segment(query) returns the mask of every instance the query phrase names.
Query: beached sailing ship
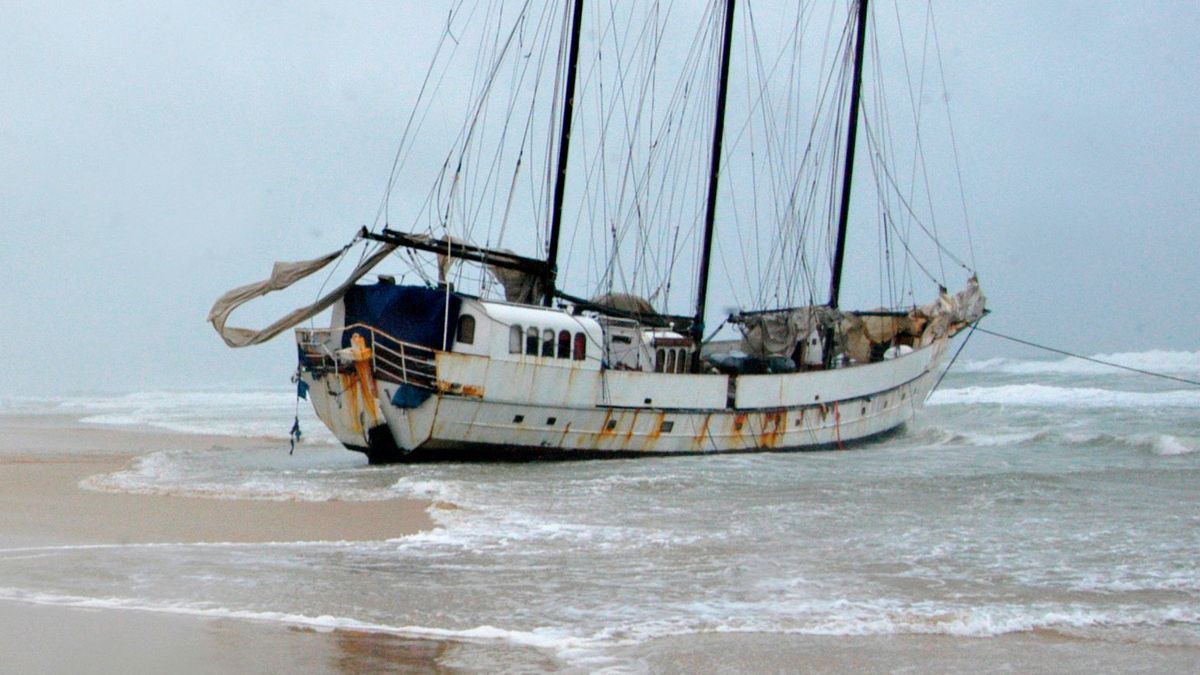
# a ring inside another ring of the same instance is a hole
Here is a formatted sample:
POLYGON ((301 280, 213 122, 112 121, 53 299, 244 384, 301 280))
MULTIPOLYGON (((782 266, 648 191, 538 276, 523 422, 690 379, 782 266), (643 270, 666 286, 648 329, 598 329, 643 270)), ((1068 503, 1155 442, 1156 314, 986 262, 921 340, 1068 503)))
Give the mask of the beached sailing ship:
MULTIPOLYGON (((544 210, 529 217, 548 226, 541 255, 527 256, 450 234, 451 208, 464 184, 463 163, 481 156, 470 140, 481 124, 482 103, 471 109, 467 125, 443 167, 453 177, 437 189, 435 226, 421 232, 365 227, 346 248, 313 261, 277 264, 270 280, 235 289, 218 300, 208 318, 231 347, 260 343, 332 307, 331 327, 297 329, 298 383, 320 418, 346 447, 365 453, 372 463, 463 457, 598 457, 830 448, 888 433, 910 421, 931 389, 951 338, 984 315, 984 298, 972 271, 963 290, 952 296, 940 284, 934 302, 865 311, 844 311, 840 300, 862 89, 868 0, 854 2, 839 44, 845 85, 818 108, 842 107, 830 159, 841 181, 826 180, 827 209, 811 208, 819 195, 796 196, 801 186, 815 185, 811 137, 787 181, 790 203, 779 212, 798 250, 773 249, 780 260, 801 257, 805 233, 828 232, 828 295, 820 300, 812 264, 776 266, 811 302, 781 307, 737 310, 726 319, 741 331, 740 340, 706 340, 706 318, 721 179, 730 169, 724 144, 736 2, 718 0, 706 15, 713 56, 709 70, 684 63, 685 77, 711 79, 709 152, 702 193, 703 218, 668 224, 697 250, 693 312, 671 314, 621 287, 609 253, 609 272, 591 297, 567 293, 558 260, 564 229, 564 194, 569 186, 572 135, 581 133, 577 113, 584 0, 565 0, 535 15, 526 2, 485 58, 497 64, 511 57, 541 75, 526 43, 558 26, 552 93, 555 128, 545 147, 544 210), (348 279, 312 305, 300 308, 261 331, 226 326, 232 310, 255 297, 286 287, 344 257, 357 241, 368 246, 348 279), (436 259, 437 280, 412 286, 382 275, 374 285, 356 283, 380 262, 400 253, 415 268, 436 259), (480 271, 480 294, 467 292, 452 271, 468 264, 480 271)), ((509 219, 534 115, 529 115, 504 205, 501 232, 509 219)), ((478 99, 496 95, 496 65, 489 68, 478 99)), ((887 232, 909 256, 912 248, 892 219, 887 232)), ((661 124, 644 153, 652 164, 664 132, 661 124)), ((670 19, 655 15, 654 54, 670 19)), ((639 228, 652 196, 636 196, 639 228)), ((692 86, 677 84, 672 105, 692 86)), ((622 140, 633 146, 636 130, 622 140)), ((611 226, 613 250, 620 239, 611 226)))

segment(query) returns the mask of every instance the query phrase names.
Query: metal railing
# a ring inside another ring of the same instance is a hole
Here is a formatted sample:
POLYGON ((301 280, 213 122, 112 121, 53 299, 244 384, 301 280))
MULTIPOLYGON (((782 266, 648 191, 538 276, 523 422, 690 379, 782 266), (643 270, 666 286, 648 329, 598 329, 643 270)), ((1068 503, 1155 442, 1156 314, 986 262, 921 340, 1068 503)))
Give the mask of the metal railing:
POLYGON ((400 340, 369 325, 359 323, 339 328, 311 329, 297 329, 296 336, 302 368, 313 373, 343 372, 354 369, 353 357, 348 351, 349 335, 360 334, 369 349, 373 375, 377 380, 395 383, 403 383, 431 390, 435 389, 437 380, 436 351, 428 347, 400 340))

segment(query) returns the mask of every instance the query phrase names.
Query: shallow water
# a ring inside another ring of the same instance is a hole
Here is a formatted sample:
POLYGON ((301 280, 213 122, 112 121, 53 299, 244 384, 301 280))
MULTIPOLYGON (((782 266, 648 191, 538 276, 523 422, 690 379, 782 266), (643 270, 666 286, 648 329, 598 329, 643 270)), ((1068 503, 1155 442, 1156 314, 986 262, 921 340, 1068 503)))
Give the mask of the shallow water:
MULTIPOLYGON (((969 364, 947 377, 917 421, 896 437, 851 451, 518 464, 466 464, 366 467, 361 456, 335 447, 307 409, 301 423, 310 433, 292 457, 285 450, 295 400, 286 392, 141 393, 126 396, 5 401, 0 411, 67 411, 100 425, 152 425, 184 432, 208 431, 273 437, 261 449, 165 451, 143 456, 128 470, 85 480, 86 489, 269 499, 374 500, 407 495, 457 506, 431 509, 436 529, 392 541, 70 547, 0 551, 0 599, 236 618, 464 641, 450 665, 483 670, 500 663, 640 670, 652 666, 665 643, 682 654, 702 651, 718 633, 729 650, 756 650, 755 670, 795 667, 783 650, 775 661, 761 649, 763 637, 949 636, 974 640, 1045 632, 1102 646, 1200 648, 1200 388, 1108 371, 1084 362, 995 360, 969 364)), ((1200 354, 1152 352, 1112 358, 1186 377, 1200 373, 1200 354)))

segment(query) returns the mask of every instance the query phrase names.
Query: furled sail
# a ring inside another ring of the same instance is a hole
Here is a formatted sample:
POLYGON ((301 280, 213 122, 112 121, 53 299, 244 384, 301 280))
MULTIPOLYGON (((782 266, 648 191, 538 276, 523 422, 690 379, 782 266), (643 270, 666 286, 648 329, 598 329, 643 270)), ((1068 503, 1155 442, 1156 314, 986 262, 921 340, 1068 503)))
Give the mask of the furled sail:
POLYGON ((981 291, 977 278, 972 275, 964 289, 952 296, 942 288, 937 301, 913 309, 906 315, 888 313, 884 311, 856 313, 839 311, 822 304, 768 312, 747 313, 735 317, 743 336, 742 348, 750 356, 760 358, 792 356, 798 342, 831 329, 843 351, 853 362, 864 363, 876 360, 882 349, 895 343, 928 345, 938 338, 949 336, 964 326, 980 319, 985 314, 986 298, 981 291))
POLYGON ((634 294, 613 292, 604 294, 592 298, 588 301, 595 305, 608 308, 632 315, 646 317, 657 317, 658 313, 650 302, 643 298, 634 294))
POLYGON ((977 277, 973 275, 963 290, 951 296, 943 289, 936 301, 918 308, 912 313, 914 317, 926 321, 921 337, 921 345, 931 344, 937 338, 950 334, 958 327, 975 322, 985 314, 986 299, 979 285, 977 277))
POLYGON ((824 305, 813 305, 770 312, 761 312, 739 315, 737 319, 743 336, 742 347, 748 355, 758 358, 765 358, 773 356, 791 357, 797 343, 814 332, 835 325, 842 317, 842 312, 824 305))
POLYGON ((214 304, 207 317, 227 345, 236 348, 258 344, 269 340, 286 330, 316 315, 334 304, 357 281, 395 249, 395 245, 382 245, 375 252, 360 263, 343 283, 313 303, 296 309, 264 328, 258 330, 226 326, 230 314, 237 308, 255 298, 286 288, 324 268, 346 252, 344 248, 312 260, 293 262, 277 262, 273 267, 271 276, 267 279, 233 289, 221 296, 214 304))
POLYGON ((533 304, 538 302, 544 295, 543 285, 539 276, 530 272, 506 268, 494 265, 489 265, 488 270, 503 286, 506 301, 512 303, 533 304))

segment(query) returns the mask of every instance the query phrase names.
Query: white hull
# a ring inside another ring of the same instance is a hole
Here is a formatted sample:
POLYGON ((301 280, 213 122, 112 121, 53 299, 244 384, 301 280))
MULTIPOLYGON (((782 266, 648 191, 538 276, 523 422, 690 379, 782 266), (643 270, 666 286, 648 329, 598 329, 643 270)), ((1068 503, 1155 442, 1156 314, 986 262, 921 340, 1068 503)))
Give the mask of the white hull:
POLYGON ((452 352, 436 352, 436 391, 416 407, 403 407, 392 402, 400 383, 381 379, 361 384, 350 374, 302 372, 318 415, 348 447, 365 451, 375 461, 461 457, 553 456, 582 457, 796 450, 838 447, 895 430, 913 418, 931 387, 948 340, 944 338, 895 359, 831 370, 763 375, 671 374, 582 368, 576 362, 545 359, 515 362, 452 352), (380 451, 378 434, 386 430, 395 447, 380 451), (374 387, 375 401, 366 401, 364 384, 374 387))

